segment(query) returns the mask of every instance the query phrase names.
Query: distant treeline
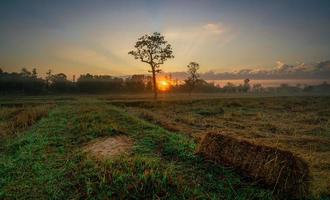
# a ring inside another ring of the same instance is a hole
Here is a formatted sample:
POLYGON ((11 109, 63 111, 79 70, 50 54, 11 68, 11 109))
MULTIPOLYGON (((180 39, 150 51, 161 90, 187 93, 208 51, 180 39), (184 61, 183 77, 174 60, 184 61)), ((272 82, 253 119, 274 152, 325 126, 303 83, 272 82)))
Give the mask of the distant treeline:
MULTIPOLYGON (((24 68, 19 72, 5 72, 0 69, 0 94, 30 94, 75 93, 103 94, 110 93, 152 93, 152 79, 150 76, 142 75, 133 75, 127 78, 122 78, 105 75, 99 75, 83 74, 76 80, 68 80, 67 76, 63 73, 54 74, 49 70, 46 74, 45 78, 41 78, 38 74, 35 68, 31 71, 24 68)), ((266 88, 259 84, 250 85, 250 79, 245 79, 243 83, 239 85, 235 85, 232 83, 228 83, 222 87, 206 82, 205 80, 199 79, 194 87, 193 92, 200 93, 245 93, 249 92, 260 93, 294 93, 309 92, 330 93, 330 84, 324 82, 323 84, 312 86, 306 86, 299 85, 295 86, 291 86, 284 84, 278 87, 268 87, 266 88)), ((182 83, 178 83, 178 81, 173 81, 170 77, 166 77, 171 87, 165 92, 180 93, 190 92, 191 89, 186 81, 182 83)))

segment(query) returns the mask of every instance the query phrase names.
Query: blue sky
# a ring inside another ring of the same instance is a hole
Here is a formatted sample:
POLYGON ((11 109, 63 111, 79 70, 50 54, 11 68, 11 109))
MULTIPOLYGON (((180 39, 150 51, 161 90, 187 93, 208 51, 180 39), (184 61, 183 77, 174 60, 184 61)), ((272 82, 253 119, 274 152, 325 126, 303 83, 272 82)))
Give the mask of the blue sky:
POLYGON ((300 63, 314 63, 330 59, 330 1, 324 0, 281 0, 271 1, 267 0, 231 1, 210 0, 188 1, 173 0, 165 1, 129 1, 69 0, 65 1, 35 0, 1 0, 0 7, 0 67, 9 71, 16 71, 23 67, 31 68, 36 66, 42 74, 48 69, 69 74, 79 74, 88 72, 96 74, 107 74, 120 75, 138 73, 147 73, 148 67, 134 59, 126 53, 132 49, 137 38, 146 33, 161 32, 173 47, 175 58, 163 66, 164 71, 185 71, 185 66, 192 60, 200 63, 202 72, 212 71, 221 72, 240 70, 248 68, 255 69, 268 69, 276 66, 278 62, 296 65, 300 63))

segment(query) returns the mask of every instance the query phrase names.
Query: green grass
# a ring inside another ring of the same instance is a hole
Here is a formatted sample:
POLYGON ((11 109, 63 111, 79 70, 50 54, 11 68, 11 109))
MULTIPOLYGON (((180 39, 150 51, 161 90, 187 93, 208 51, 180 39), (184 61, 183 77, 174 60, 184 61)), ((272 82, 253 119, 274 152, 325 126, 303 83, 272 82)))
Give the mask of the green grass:
POLYGON ((50 113, 17 138, 7 138, 0 153, 0 199, 104 199, 108 198, 133 199, 256 199, 271 199, 271 193, 245 182, 235 173, 229 169, 206 162, 194 154, 196 145, 193 139, 185 135, 167 131, 160 127, 132 116, 117 107, 97 102, 65 105, 57 105, 50 113), (81 150, 84 144, 94 139, 119 134, 126 134, 134 140, 133 154, 112 159, 103 162, 94 160, 86 156, 81 150))

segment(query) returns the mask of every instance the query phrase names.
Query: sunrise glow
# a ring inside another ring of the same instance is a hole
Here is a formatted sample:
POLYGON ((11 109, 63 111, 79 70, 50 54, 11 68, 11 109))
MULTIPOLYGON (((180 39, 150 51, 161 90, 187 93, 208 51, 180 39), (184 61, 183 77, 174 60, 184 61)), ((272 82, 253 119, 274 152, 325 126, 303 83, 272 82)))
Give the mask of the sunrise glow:
POLYGON ((161 91, 168 91, 169 90, 171 85, 169 81, 167 80, 159 80, 158 83, 158 89, 161 91))

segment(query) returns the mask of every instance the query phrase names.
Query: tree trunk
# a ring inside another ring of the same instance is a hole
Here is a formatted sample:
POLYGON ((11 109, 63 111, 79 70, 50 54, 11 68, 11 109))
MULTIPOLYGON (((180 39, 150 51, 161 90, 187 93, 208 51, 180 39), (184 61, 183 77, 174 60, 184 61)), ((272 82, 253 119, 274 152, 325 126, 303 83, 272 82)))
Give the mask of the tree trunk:
POLYGON ((151 66, 152 68, 153 83, 154 97, 154 99, 157 99, 158 93, 158 91, 156 79, 156 74, 155 67, 153 66, 151 66))

